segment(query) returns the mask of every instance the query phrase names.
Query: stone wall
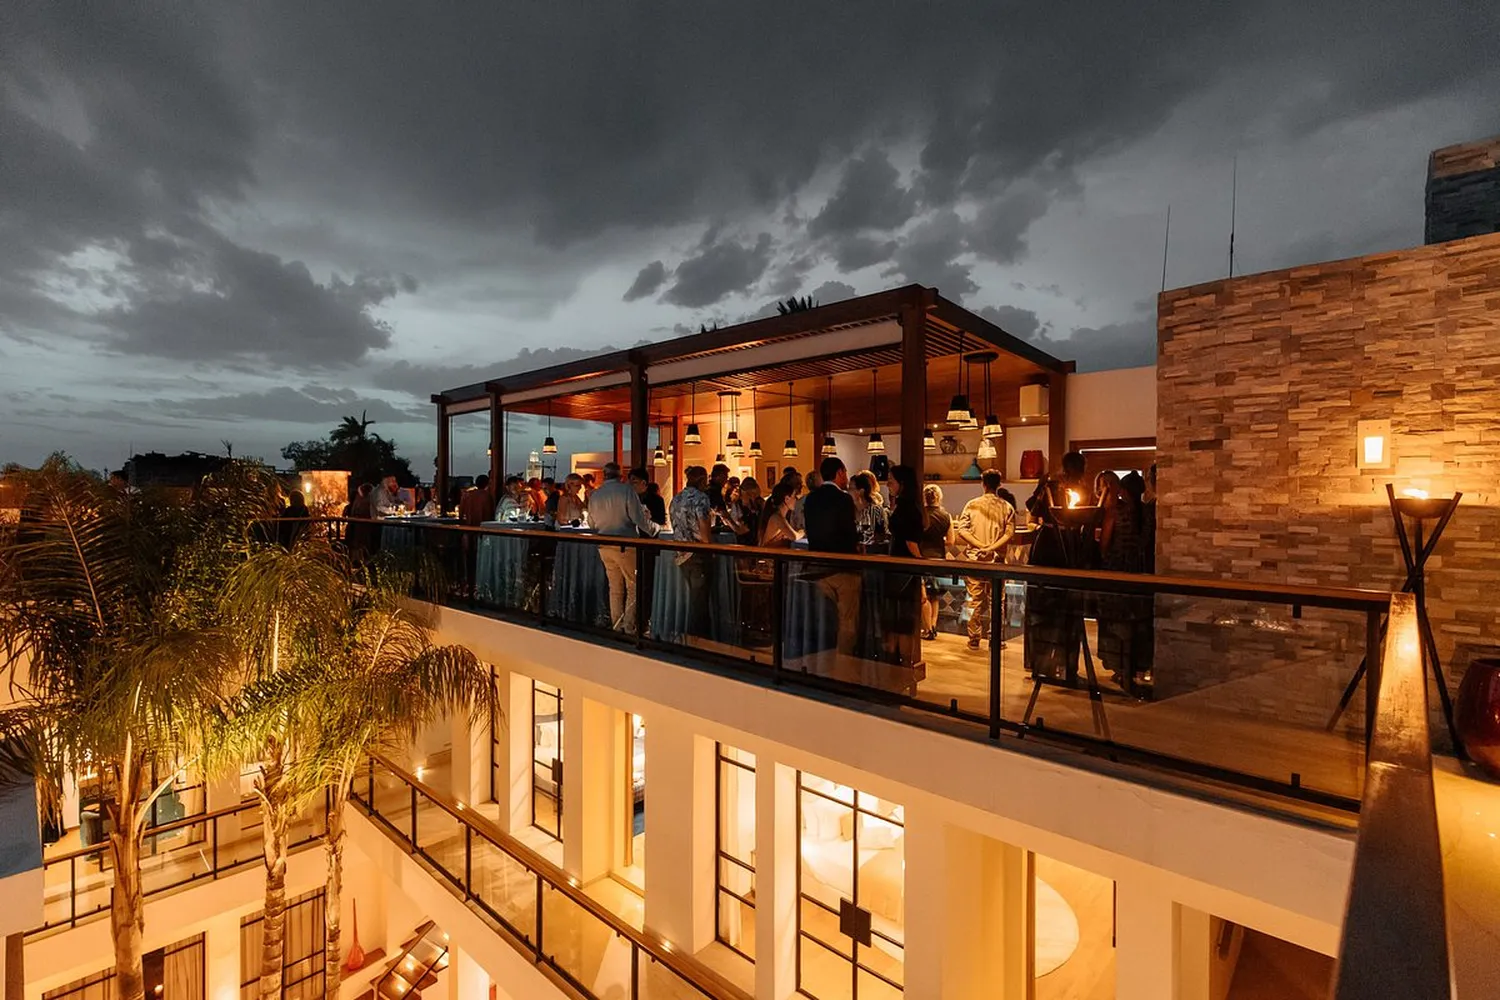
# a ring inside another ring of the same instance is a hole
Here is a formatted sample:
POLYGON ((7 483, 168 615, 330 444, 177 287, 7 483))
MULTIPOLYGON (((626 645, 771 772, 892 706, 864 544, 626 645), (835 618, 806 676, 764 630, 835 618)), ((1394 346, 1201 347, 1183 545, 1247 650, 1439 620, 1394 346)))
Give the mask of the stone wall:
MULTIPOLYGON (((1421 487, 1436 496, 1462 490, 1464 499, 1429 569, 1430 616, 1452 684, 1475 653, 1500 643, 1500 234, 1231 279, 1166 292, 1159 299, 1158 425, 1159 489, 1158 565, 1163 573, 1274 583, 1399 588, 1403 576, 1384 487, 1421 487), (1388 472, 1361 475, 1356 468, 1356 421, 1390 419, 1394 465, 1388 472)), ((1156 688, 1161 697, 1202 690, 1223 708, 1263 714, 1270 706, 1308 723, 1326 717, 1359 657, 1363 641, 1353 620, 1309 613, 1299 620, 1240 609, 1239 635, 1254 631, 1256 642, 1225 642, 1223 609, 1163 608, 1158 624, 1156 688)))
POLYGON ((1425 243, 1432 244, 1500 231, 1500 135, 1491 138, 1435 150, 1430 157, 1425 197, 1426 208, 1425 243))

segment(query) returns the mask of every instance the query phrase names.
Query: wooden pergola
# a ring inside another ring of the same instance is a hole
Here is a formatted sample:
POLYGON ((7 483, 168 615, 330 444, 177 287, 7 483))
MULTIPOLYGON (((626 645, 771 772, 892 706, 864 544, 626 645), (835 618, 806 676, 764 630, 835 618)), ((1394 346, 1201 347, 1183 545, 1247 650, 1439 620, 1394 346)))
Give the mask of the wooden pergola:
POLYGON ((1022 388, 1029 385, 1046 386, 1049 401, 1047 458, 1054 466, 1064 451, 1067 377, 1075 364, 1054 357, 924 286, 911 285, 835 303, 450 389, 432 396, 438 415, 437 490, 445 497, 449 475, 449 421, 456 415, 490 412, 490 475, 497 480, 506 466, 504 420, 507 412, 604 422, 615 426, 615 454, 622 464, 648 466, 650 429, 655 425, 677 445, 688 414, 710 412, 715 396, 734 390, 756 393, 765 408, 812 404, 815 441, 834 431, 860 427, 900 433, 899 451, 891 459, 915 468, 920 479, 925 473, 924 431, 946 425, 951 396, 978 386, 973 364, 962 359, 985 358, 989 400, 976 393, 971 403, 982 421, 987 407, 1006 424, 1032 419, 1021 413, 1022 388), (630 428, 628 455, 623 452, 624 428, 630 428))

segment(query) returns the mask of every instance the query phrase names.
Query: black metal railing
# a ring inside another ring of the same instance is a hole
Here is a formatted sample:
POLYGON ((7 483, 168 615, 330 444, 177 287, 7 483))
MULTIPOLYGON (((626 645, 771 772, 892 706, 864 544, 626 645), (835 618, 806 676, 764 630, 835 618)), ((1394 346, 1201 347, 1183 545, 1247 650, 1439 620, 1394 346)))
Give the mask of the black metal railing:
POLYGON ((1426 678, 1414 596, 1403 594, 1394 596, 1378 679, 1378 709, 1372 734, 1367 777, 1333 993, 1335 1000, 1374 1000, 1389 997, 1435 1000, 1453 997, 1441 847, 1435 801, 1430 744, 1426 678))
MULTIPOLYGON (((148 899, 200 881, 212 881, 260 862, 264 853, 259 802, 250 799, 237 805, 149 828, 141 865, 143 894, 148 899)), ((46 858, 43 865, 44 904, 42 925, 26 933, 34 935, 82 923, 109 911, 113 880, 107 841, 46 858)), ((300 850, 321 841, 325 833, 326 803, 320 801, 293 825, 288 850, 300 850)))
POLYGON ((502 931, 511 944, 583 997, 627 996, 634 1000, 659 996, 696 996, 719 1000, 748 1000, 745 994, 656 936, 636 929, 589 896, 573 877, 504 833, 479 814, 435 790, 381 758, 372 758, 353 782, 351 802, 370 817, 387 836, 420 861, 470 907, 478 910, 502 931), (621 983, 615 970, 624 968, 628 959, 629 982, 621 983))
POLYGON ((1364 703, 1329 726, 1328 716, 1368 650, 1377 649, 1389 592, 1249 584, 1227 581, 949 560, 943 561, 614 537, 531 525, 470 527, 416 518, 325 522, 356 558, 406 566, 413 574, 415 593, 451 607, 481 611, 534 627, 571 630, 596 640, 665 653, 688 665, 760 677, 777 684, 835 692, 919 724, 970 723, 983 738, 1044 740, 1235 794, 1248 790, 1354 814, 1358 809, 1374 685, 1364 703), (607 565, 620 566, 620 551, 637 579, 634 614, 612 605, 607 565), (941 629, 954 634, 932 644, 919 640, 924 592, 939 606, 941 629), (988 589, 989 609, 975 626, 954 619, 967 591, 988 589))

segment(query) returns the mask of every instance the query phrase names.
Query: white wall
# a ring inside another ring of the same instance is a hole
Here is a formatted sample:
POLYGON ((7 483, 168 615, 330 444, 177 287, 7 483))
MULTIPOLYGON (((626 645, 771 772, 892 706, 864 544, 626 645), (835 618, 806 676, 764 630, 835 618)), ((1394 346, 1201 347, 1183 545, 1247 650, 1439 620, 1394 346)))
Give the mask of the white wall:
POLYGON ((1148 366, 1069 375, 1067 379, 1066 425, 1068 441, 1149 437, 1156 437, 1156 366, 1148 366))

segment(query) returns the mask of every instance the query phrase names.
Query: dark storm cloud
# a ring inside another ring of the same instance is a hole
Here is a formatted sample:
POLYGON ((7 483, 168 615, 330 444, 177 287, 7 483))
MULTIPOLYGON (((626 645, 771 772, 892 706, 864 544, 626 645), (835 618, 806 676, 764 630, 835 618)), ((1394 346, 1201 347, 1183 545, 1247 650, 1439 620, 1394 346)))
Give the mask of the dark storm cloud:
POLYGON ((666 267, 661 260, 654 260, 642 268, 623 296, 623 301, 630 302, 653 295, 661 288, 667 277, 666 267))
POLYGON ((943 295, 958 302, 979 289, 972 278, 972 266, 958 262, 957 258, 966 252, 969 225, 952 210, 944 210, 921 222, 905 235, 883 275, 903 281, 918 282, 937 287, 943 295))
POLYGON ((849 162, 837 188, 821 210, 808 224, 808 233, 814 237, 855 234, 867 230, 891 231, 900 227, 910 220, 915 211, 916 199, 911 191, 901 185, 899 173, 884 154, 871 150, 849 162))
POLYGON ((376 423, 397 423, 429 419, 432 409, 416 407, 401 408, 350 390, 308 384, 302 388, 280 387, 267 390, 215 396, 194 397, 180 400, 162 399, 157 401, 159 412, 175 417, 236 423, 244 420, 273 421, 332 426, 348 414, 362 413, 376 423))
POLYGON ((986 306, 976 310, 980 316, 994 323, 1006 332, 1023 339, 1032 340, 1043 332, 1043 323, 1034 311, 1008 305, 986 306))
POLYGON ((770 234, 762 233, 751 243, 743 243, 733 239, 709 242, 716 235, 711 232, 697 253, 681 262, 674 272, 672 284, 663 295, 664 301, 689 308, 699 308, 712 305, 732 294, 748 292, 764 275, 771 263, 773 243, 770 234))
POLYGON ((1034 311, 1009 305, 983 307, 977 310, 978 314, 999 326, 1008 333, 1030 342, 1061 360, 1077 361, 1079 372, 1150 365, 1156 362, 1157 332, 1153 303, 1139 303, 1135 315, 1128 320, 1100 327, 1079 327, 1064 337, 1053 337, 1049 327, 1034 311))
MULTIPOLYGON (((502 380, 508 374, 528 372, 593 356, 612 353, 620 349, 610 346, 596 348, 524 348, 513 357, 483 364, 417 364, 401 360, 379 368, 373 372, 371 381, 378 388, 402 392, 426 401, 435 392, 490 380, 502 380)), ((696 332, 696 327, 684 327, 681 332, 696 332)))
POLYGON ((838 240, 830 245, 829 253, 841 272, 848 273, 891 260, 901 243, 893 239, 878 240, 868 236, 854 235, 838 240))

